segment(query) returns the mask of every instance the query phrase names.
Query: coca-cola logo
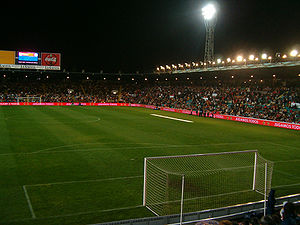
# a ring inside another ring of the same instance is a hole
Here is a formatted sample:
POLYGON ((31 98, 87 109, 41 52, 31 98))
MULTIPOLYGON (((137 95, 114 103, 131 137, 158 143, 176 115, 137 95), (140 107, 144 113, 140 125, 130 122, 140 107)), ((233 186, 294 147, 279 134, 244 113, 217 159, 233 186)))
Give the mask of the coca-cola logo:
POLYGON ((54 54, 48 54, 45 58, 44 60, 45 62, 48 66, 52 66, 56 65, 56 64, 58 60, 57 56, 54 54))

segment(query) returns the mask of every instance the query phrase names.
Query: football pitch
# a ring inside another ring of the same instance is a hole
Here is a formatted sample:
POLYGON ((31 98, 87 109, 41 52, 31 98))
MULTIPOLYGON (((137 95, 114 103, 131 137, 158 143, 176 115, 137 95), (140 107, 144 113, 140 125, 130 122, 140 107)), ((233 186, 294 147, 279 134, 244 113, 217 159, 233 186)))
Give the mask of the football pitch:
POLYGON ((248 124, 147 109, 130 107, 95 107, 65 106, 1 106, 0 111, 0 225, 15 224, 21 225, 38 224, 58 225, 63 224, 91 224, 126 219, 155 216, 142 206, 143 188, 143 167, 144 157, 252 150, 257 149, 263 157, 274 162, 272 186, 276 191, 277 196, 300 193, 300 135, 299 131, 248 124))

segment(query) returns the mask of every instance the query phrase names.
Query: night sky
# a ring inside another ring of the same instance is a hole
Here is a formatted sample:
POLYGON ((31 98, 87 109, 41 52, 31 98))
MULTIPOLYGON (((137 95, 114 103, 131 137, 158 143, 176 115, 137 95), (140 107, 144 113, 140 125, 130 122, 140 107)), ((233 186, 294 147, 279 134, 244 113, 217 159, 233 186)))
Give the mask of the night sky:
MULTIPOLYGON (((207 1, 199 0, 177 0, 111 1, 75 1, 66 3, 62 1, 40 1, 36 3, 29 1, 17 2, 7 5, 1 3, 0 16, 1 21, 0 44, 0 50, 12 50, 46 52, 62 52, 62 67, 69 71, 81 71, 98 72, 102 70, 106 72, 148 72, 154 70, 155 66, 176 63, 181 63, 202 60, 204 55, 205 28, 201 13, 201 9, 207 1)), ((288 52, 296 46, 300 51, 300 0, 275 1, 267 0, 217 0, 219 8, 215 39, 215 56, 232 57, 240 53, 245 54, 267 52, 271 54, 278 52, 288 52)))

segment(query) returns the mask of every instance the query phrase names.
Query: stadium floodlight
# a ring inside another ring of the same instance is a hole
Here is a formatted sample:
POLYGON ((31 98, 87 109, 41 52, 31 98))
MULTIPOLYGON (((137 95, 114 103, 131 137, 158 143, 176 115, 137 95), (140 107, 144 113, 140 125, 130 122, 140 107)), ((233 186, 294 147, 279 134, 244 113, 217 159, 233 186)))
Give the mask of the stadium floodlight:
POLYGON ((242 62, 243 60, 243 56, 237 56, 236 60, 238 61, 236 62, 242 62))
POLYGON ((210 61, 214 61, 214 31, 216 23, 217 17, 217 10, 214 4, 210 3, 208 4, 202 8, 202 14, 203 16, 206 29, 206 36, 205 51, 204 62, 208 63, 210 61))
POLYGON ((250 55, 249 58, 250 61, 252 61, 256 58, 255 57, 254 55, 250 55))
POLYGON ((261 56, 261 58, 264 60, 268 58, 266 57, 268 57, 266 53, 263 53, 261 56))
POLYGON ((205 20, 210 20, 214 18, 216 14, 216 9, 214 5, 213 4, 210 4, 206 5, 206 6, 202 8, 202 14, 205 20))
POLYGON ((295 57, 298 55, 298 51, 295 49, 290 52, 290 56, 295 57))

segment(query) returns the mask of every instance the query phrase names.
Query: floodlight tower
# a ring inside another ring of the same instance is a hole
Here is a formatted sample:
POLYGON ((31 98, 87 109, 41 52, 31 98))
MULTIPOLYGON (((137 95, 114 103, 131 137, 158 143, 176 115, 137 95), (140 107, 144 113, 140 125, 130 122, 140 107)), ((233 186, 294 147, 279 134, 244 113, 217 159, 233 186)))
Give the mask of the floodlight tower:
POLYGON ((214 61, 214 31, 217 19, 217 14, 216 16, 217 11, 215 5, 211 3, 210 3, 203 7, 202 10, 202 16, 203 14, 206 29, 206 33, 205 52, 204 61, 206 64, 214 61))

